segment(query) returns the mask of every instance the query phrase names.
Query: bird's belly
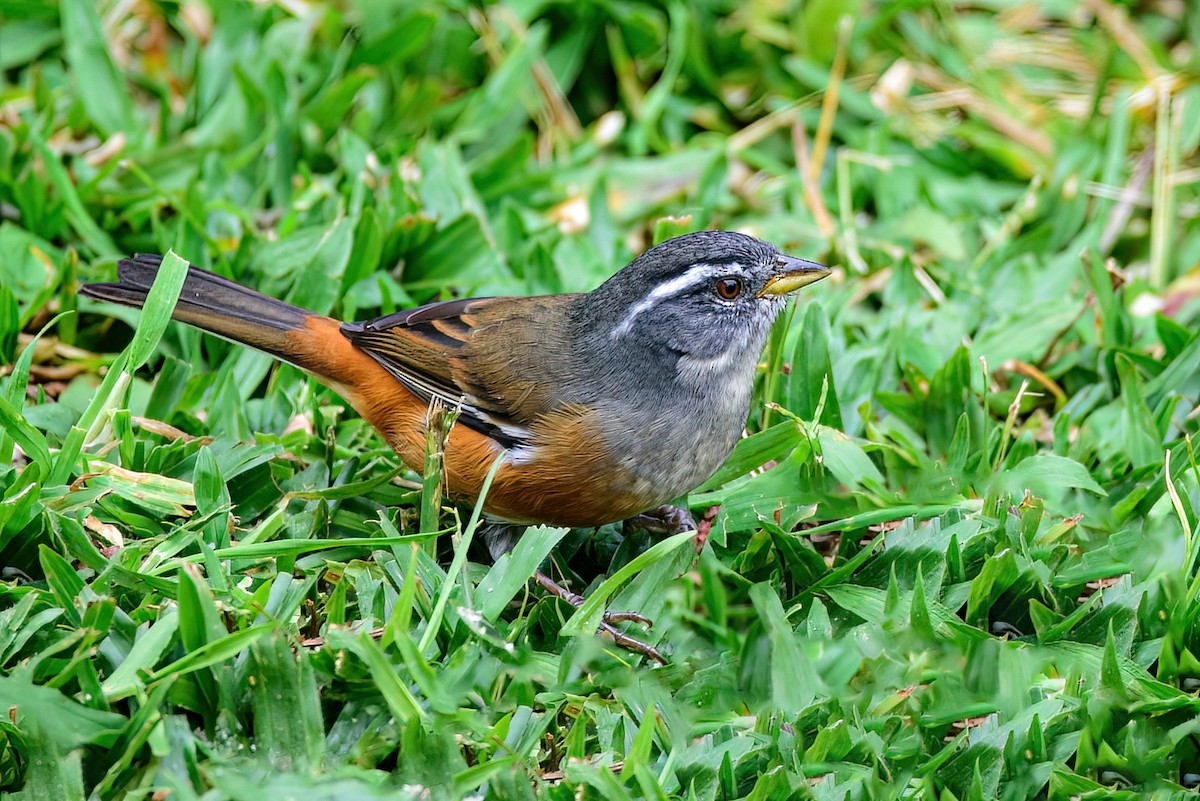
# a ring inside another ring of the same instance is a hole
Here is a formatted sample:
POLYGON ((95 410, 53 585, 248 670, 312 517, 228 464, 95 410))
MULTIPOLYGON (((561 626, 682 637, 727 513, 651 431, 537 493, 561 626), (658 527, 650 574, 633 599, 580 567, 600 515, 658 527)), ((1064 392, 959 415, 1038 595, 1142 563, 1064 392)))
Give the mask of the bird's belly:
POLYGON ((740 435, 740 420, 736 427, 727 427, 720 431, 704 428, 676 428, 661 438, 648 437, 644 447, 631 451, 623 460, 633 492, 651 499, 646 508, 673 500, 689 492, 712 476, 725 461, 740 435))
MULTIPOLYGON (((597 411, 581 411, 565 423, 560 419, 539 444, 505 455, 483 504, 490 515, 515 523, 542 523, 575 527, 595 526, 621 520, 675 499, 695 488, 716 471, 737 441, 742 420, 715 431, 713 425, 682 425, 678 419, 658 419, 642 425, 628 424, 614 432, 611 418, 597 426, 597 411)), ((455 437, 445 451, 450 493, 470 502, 477 498, 483 475, 499 452, 470 448, 454 452, 455 437)))

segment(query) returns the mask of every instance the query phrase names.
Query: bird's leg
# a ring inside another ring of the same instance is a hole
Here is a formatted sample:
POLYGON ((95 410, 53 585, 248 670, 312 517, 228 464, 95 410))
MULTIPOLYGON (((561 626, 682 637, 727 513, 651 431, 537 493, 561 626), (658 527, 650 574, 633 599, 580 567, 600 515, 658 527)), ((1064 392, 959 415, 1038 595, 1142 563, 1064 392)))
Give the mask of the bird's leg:
MULTIPOLYGON (((645 616, 635 612, 611 612, 605 611, 599 630, 609 635, 618 646, 647 657, 665 665, 666 660, 657 649, 650 645, 627 635, 614 626, 619 623, 632 622, 648 627, 653 624, 645 616)), ((500 521, 492 521, 482 528, 481 533, 485 543, 494 561, 513 548, 524 531, 525 527, 500 521)), ((539 569, 533 576, 536 583, 546 591, 578 608, 583 604, 584 598, 560 585, 539 569)))
MULTIPOLYGON (((651 626, 651 621, 643 615, 633 612, 605 612, 599 630, 612 637, 615 644, 624 649, 644 656, 664 665, 668 662, 659 651, 651 645, 627 635, 613 625, 622 622, 634 622, 647 626, 651 626)), ((534 573, 534 580, 546 591, 578 608, 583 604, 584 598, 560 585, 540 570, 534 573)))
POLYGON ((686 508, 665 504, 654 509, 646 511, 624 521, 623 526, 626 530, 630 527, 641 528, 651 533, 668 536, 699 528, 695 520, 686 508))

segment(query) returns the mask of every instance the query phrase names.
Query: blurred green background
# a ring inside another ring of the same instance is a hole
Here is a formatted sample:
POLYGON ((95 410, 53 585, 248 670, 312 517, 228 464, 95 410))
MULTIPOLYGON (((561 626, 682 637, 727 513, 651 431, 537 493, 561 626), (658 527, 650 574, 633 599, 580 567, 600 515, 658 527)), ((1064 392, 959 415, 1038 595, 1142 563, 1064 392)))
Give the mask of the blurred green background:
POLYGON ((0 1, 0 713, 0 794, 21 799, 531 798, 862 799, 1176 798, 1199 784, 1200 471, 1195 454, 1200 388, 1200 16, 1186 2, 617 2, 0 1), (747 435, 725 468, 688 500, 712 524, 704 547, 619 530, 538 532, 495 567, 469 553, 469 510, 421 508, 421 484, 339 399, 289 367, 165 321, 165 308, 136 313, 77 301, 79 282, 110 279, 121 255, 169 250, 274 296, 352 320, 443 297, 589 290, 651 243, 690 230, 737 228, 837 269, 786 313, 766 350, 747 435), (552 572, 613 607, 643 610, 671 664, 654 670, 593 637, 571 608, 527 591, 527 579, 549 553, 552 572))

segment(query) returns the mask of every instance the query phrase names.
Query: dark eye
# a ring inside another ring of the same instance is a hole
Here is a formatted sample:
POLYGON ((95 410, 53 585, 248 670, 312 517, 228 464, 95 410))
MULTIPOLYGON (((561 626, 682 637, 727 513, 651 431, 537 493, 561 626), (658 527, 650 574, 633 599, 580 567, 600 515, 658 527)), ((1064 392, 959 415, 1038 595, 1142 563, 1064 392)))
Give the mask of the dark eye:
POLYGON ((743 283, 740 278, 732 277, 718 278, 715 284, 715 290, 719 297, 725 300, 734 300, 743 292, 743 283))

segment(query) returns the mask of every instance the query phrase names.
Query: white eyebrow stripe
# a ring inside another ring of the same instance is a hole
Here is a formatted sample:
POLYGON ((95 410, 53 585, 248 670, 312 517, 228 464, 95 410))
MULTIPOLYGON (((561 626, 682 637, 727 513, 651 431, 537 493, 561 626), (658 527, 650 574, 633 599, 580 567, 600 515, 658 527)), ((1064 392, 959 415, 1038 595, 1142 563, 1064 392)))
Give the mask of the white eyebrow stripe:
POLYGON ((707 279, 720 274, 734 273, 745 276, 745 270, 739 263, 720 264, 700 263, 693 266, 684 273, 657 287, 644 298, 632 307, 628 314, 611 332, 610 338, 617 339, 629 333, 639 315, 655 306, 664 298, 671 297, 707 279))

